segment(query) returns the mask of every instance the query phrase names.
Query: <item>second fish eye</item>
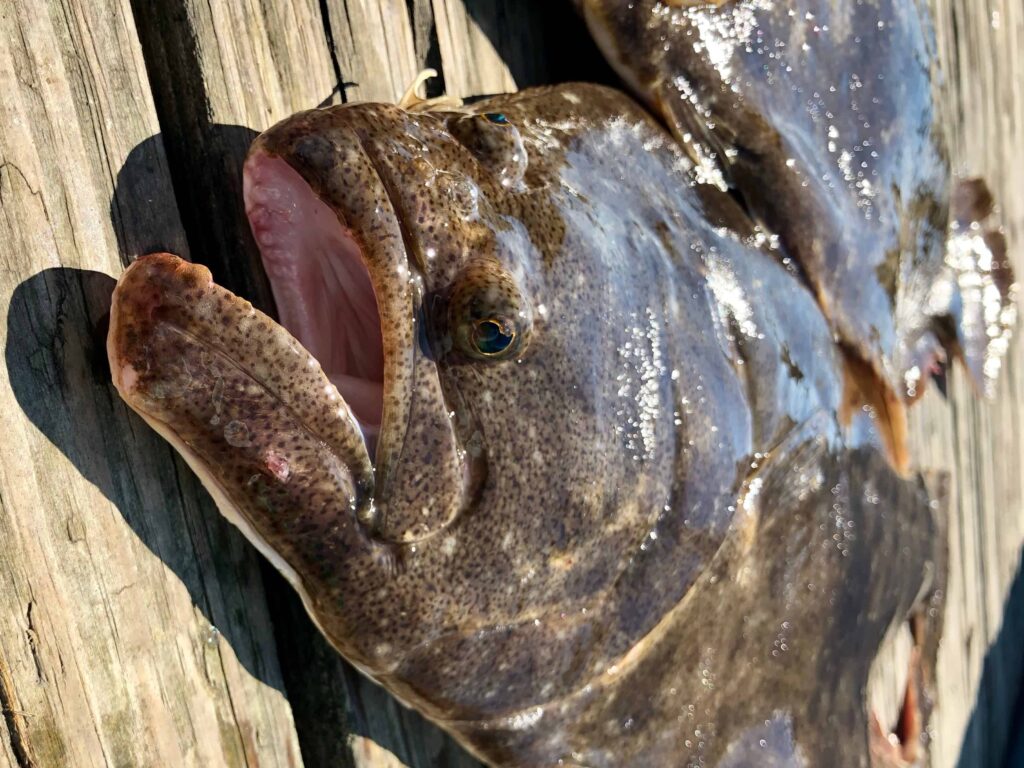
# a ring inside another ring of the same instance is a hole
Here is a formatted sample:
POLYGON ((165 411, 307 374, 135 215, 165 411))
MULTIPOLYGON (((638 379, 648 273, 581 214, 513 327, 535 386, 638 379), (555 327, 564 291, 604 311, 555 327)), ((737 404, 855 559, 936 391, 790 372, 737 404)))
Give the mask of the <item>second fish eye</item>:
POLYGON ((508 125, 509 121, 504 113, 493 112, 491 113, 484 113, 483 117, 491 123, 499 125, 508 125))

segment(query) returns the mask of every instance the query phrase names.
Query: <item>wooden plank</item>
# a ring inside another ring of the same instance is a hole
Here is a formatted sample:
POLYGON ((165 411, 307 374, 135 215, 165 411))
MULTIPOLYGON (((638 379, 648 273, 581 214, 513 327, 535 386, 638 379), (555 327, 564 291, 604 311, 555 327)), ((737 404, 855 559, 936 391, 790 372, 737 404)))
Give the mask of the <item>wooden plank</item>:
MULTIPOLYGON (((1024 663, 1024 575, 1021 571, 1021 554, 1024 538, 1024 473, 1022 446, 1024 386, 1020 373, 1023 332, 1019 328, 993 403, 977 402, 964 376, 954 375, 948 404, 933 394, 912 417, 921 464, 953 469, 957 493, 950 526, 951 570, 943 644, 940 649, 938 683, 939 710, 934 718, 933 766, 1002 767, 1024 663)), ((1024 191, 1021 186, 1024 160, 1016 149, 1024 139, 1024 15, 1024 8, 1018 0, 933 0, 941 63, 946 74, 946 104, 953 162, 960 174, 985 176, 999 201, 1017 277, 1024 275, 1024 191)))
POLYGON ((195 480, 162 442, 121 404, 104 369, 103 320, 122 260, 157 242, 187 254, 141 53, 126 0, 16 2, 0 4, 0 299, 6 321, 0 328, 5 361, 0 377, 0 552, 0 763, 21 768, 57 766, 159 765, 296 766, 301 760, 274 651, 255 557, 237 534, 221 522, 195 480))

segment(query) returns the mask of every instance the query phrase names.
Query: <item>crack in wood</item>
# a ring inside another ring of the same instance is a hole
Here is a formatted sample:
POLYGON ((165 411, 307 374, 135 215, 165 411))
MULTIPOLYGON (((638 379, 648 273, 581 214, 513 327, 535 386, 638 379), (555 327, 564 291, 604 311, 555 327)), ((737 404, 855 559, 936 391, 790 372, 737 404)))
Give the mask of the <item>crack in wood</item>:
POLYGON ((335 87, 325 100, 328 104, 335 93, 339 94, 342 103, 347 103, 348 99, 345 87, 356 83, 346 83, 343 77, 330 20, 330 14, 328 6, 328 0, 319 0, 319 5, 322 28, 325 36, 329 55, 335 78, 335 87))
POLYGON ((46 677, 43 664, 39 650, 39 638, 33 619, 33 615, 34 601, 29 601, 26 612, 26 620, 28 625, 25 633, 36 670, 37 682, 42 683, 46 683, 46 677))
POLYGON ((41 197, 41 191, 39 190, 33 189, 26 175, 19 166, 12 161, 4 161, 0 163, 0 172, 7 168, 10 173, 12 171, 20 177, 31 195, 34 197, 41 197))
POLYGON ((6 726, 8 742, 16 760, 18 768, 38 768, 30 743, 27 724, 24 713, 18 708, 14 685, 9 669, 3 657, 0 655, 0 706, 6 726))

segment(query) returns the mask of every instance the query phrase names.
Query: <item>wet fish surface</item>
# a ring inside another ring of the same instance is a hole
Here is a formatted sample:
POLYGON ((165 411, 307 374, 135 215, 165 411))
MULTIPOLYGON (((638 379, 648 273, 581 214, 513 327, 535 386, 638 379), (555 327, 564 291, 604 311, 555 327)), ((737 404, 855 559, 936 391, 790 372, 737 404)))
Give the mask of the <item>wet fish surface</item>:
POLYGON ((980 222, 983 191, 966 184, 953 201, 948 156, 937 110, 939 82, 932 25, 923 0, 746 0, 742 1, 577 0, 590 28, 617 71, 665 120, 709 183, 735 191, 753 218, 775 234, 815 292, 861 384, 861 398, 878 412, 890 455, 899 466, 907 468, 905 405, 914 401, 951 354, 964 362, 980 392, 990 389, 1016 318, 1005 243, 994 229, 968 260, 946 258, 951 208, 972 212, 980 222))
MULTIPOLYGON (((888 132, 877 165, 896 182, 862 208, 854 187, 772 177, 794 157, 798 175, 824 161, 820 141, 791 156, 795 133, 754 97, 771 91, 751 73, 735 99, 758 116, 769 148, 713 169, 730 145, 712 130, 716 156, 704 154, 665 109, 674 137, 628 96, 600 86, 569 84, 485 99, 470 106, 353 104, 299 113, 260 135, 245 166, 245 205, 276 298, 278 323, 214 283, 206 269, 164 253, 139 258, 115 290, 108 347, 115 384, 126 401, 182 453, 224 512, 290 580, 323 633, 346 658, 494 766, 890 766, 921 760, 941 608, 944 550, 941 517, 920 478, 908 476, 900 435, 883 409, 904 407, 911 360, 927 369, 945 348, 988 376, 1012 320, 1011 284, 983 186, 959 186, 951 248, 946 249, 948 176, 939 144, 915 132, 909 148, 888 132), (914 641, 897 722, 882 722, 868 704, 869 674, 880 645, 907 626, 914 641), (904 186, 925 202, 904 204, 904 186)), ((760 1, 700 9, 634 6, 630 12, 722 14, 722 24, 739 24, 742 9, 765 12, 764 35, 795 34, 760 1)), ((631 40, 612 11, 598 3, 584 9, 600 40, 631 40)), ((883 2, 860 12, 887 13, 906 5, 883 2)), ((714 73, 687 74, 708 93, 714 73)), ((663 80, 630 76, 642 93, 663 80)), ((824 104, 847 126, 848 108, 824 104)), ((646 37, 629 50, 654 50, 646 37)))

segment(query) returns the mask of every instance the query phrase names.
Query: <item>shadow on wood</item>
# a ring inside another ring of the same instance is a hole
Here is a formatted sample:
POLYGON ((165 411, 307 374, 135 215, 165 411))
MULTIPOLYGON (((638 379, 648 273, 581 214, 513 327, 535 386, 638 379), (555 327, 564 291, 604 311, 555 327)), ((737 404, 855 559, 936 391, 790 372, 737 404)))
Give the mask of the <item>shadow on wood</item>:
MULTIPOLYGON (((589 82, 621 87, 619 79, 600 52, 572 4, 564 1, 537 0, 466 0, 465 10, 488 39, 501 59, 507 66, 518 88, 575 81, 589 82)), ((492 94, 472 94, 476 97, 492 94)))
POLYGON ((976 696, 963 740, 957 768, 976 768, 982 765, 994 768, 1024 768, 1024 735, 1021 731, 1024 700, 1024 650, 1021 639, 1024 635, 1024 561, 1021 561, 1003 607, 1003 621, 998 635, 986 652, 976 696), (1022 691, 1015 711, 1002 711, 992 703, 1012 700, 1015 691, 1022 691))
MULTIPOLYGON (((265 668, 258 650, 249 643, 243 616, 216 615, 192 551, 197 539, 184 516, 177 515, 172 504, 159 511, 161 521, 149 518, 151 510, 139 497, 128 470, 129 463, 137 468, 156 467, 170 482, 180 482, 175 456, 157 440, 148 440, 143 453, 128 453, 120 436, 126 433, 149 433, 149 426, 122 406, 111 382, 105 348, 106 327, 114 279, 99 272, 66 268, 46 269, 19 284, 13 293, 8 314, 5 359, 14 395, 27 417, 117 509, 136 535, 184 583, 195 606, 203 613, 210 625, 209 643, 217 642, 218 635, 228 642, 246 670, 262 682, 282 692, 284 687, 279 670, 265 668), (106 405, 98 430, 85 430, 79 421, 76 405, 86 402, 106 405), (123 466, 115 466, 111 459, 123 450, 123 466), (53 307, 52 315, 39 309, 53 307)), ((240 578, 232 552, 238 547, 214 535, 218 576, 227 583, 240 578)), ((226 530, 211 502, 203 510, 212 527, 226 530)), ((75 537, 74 523, 69 523, 68 536, 75 537)))

